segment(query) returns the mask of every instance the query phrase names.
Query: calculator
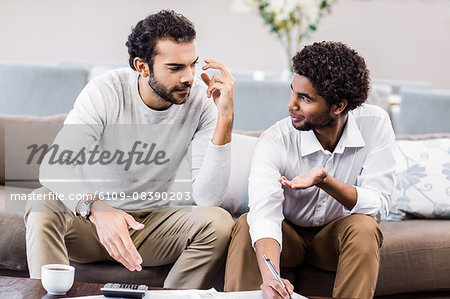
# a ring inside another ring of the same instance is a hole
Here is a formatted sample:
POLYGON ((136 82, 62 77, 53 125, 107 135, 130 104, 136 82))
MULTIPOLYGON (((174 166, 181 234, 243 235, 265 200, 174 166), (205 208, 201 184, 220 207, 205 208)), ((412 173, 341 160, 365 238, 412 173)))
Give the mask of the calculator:
POLYGON ((112 297, 135 298, 143 298, 145 295, 148 288, 146 285, 129 284, 113 283, 106 283, 100 290, 102 295, 106 297, 112 297))

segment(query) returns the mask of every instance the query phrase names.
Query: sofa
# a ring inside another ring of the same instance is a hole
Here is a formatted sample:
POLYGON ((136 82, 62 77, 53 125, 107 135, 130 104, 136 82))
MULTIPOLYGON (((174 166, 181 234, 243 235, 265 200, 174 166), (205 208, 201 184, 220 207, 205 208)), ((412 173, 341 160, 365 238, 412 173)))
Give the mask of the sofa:
MULTIPOLYGON (((379 278, 376 296, 407 293, 406 298, 413 295, 409 293, 446 291, 445 295, 450 296, 450 220, 414 219, 416 220, 386 221, 380 224, 385 237, 381 253, 379 278)), ((53 127, 40 137, 43 143, 49 143, 62 125, 65 115, 50 116, 0 116, 0 158, 0 167, 7 170, 2 172, 0 191, 0 275, 19 276, 27 276, 25 244, 25 228, 23 220, 23 202, 18 203, 11 200, 11 194, 26 194, 37 186, 37 169, 10 167, 3 157, 16 162, 20 159, 19 150, 9 151, 10 145, 3 142, 14 142, 12 147, 16 149, 22 145, 8 137, 10 129, 18 125, 26 126, 31 135, 35 136, 34 130, 42 131, 42 126, 53 127)), ((256 142, 257 138, 243 131, 233 133, 232 164, 232 176, 230 190, 222 206, 236 217, 246 211, 248 199, 246 194, 247 180, 252 150, 256 142)), ((154 286, 161 286, 165 277, 170 269, 170 265, 158 267, 145 267, 142 272, 129 272, 119 264, 109 263, 79 264, 72 263, 76 268, 76 281, 83 281, 104 283, 113 281, 145 283, 154 286)), ((283 274, 294 282, 297 292, 307 295, 330 295, 335 273, 323 271, 306 265, 298 269, 283 269, 283 274)), ((223 268, 211 281, 210 285, 220 290, 223 286, 223 268)))
MULTIPOLYGON (((77 67, 71 68, 50 67, 47 71, 54 75, 47 77, 46 71, 36 66, 30 66, 31 71, 40 73, 30 83, 34 87, 28 90, 28 94, 21 94, 9 102, 9 97, 14 98, 14 89, 9 88, 7 98, 4 92, 0 97, 1 105, 13 105, 7 109, 0 109, 0 174, 0 275, 28 277, 25 246, 25 228, 23 220, 24 202, 11 200, 11 194, 27 194, 34 188, 39 187, 37 165, 27 165, 23 162, 26 145, 35 142, 50 144, 58 131, 62 126, 65 114, 71 107, 78 91, 88 80, 89 74, 77 67), (64 91, 55 96, 33 98, 35 94, 51 93, 52 85, 46 85, 38 80, 55 81, 55 72, 66 79, 59 81, 58 89, 64 90, 66 84, 76 86, 75 91, 66 96, 64 91), (38 112, 28 110, 25 99, 32 101, 38 112), (66 102, 60 107, 52 106, 51 101, 66 102), (24 139, 22 134, 25 129, 28 137, 24 139), (52 113, 44 113, 47 108, 52 113), (16 130, 23 132, 18 135, 16 130)), ((425 219, 428 215, 417 213, 413 209, 409 211, 402 196, 397 196, 400 200, 395 202, 392 218, 380 224, 385 238, 381 252, 379 277, 375 296, 381 298, 450 298, 450 219, 425 219)), ((258 132, 249 132, 249 130, 261 131, 277 119, 284 117, 282 110, 266 110, 272 106, 284 106, 277 101, 283 101, 289 92, 284 84, 274 80, 271 84, 243 79, 236 82, 236 110, 237 128, 242 130, 233 132, 231 186, 222 207, 230 212, 235 218, 248 210, 247 181, 253 148, 256 143, 258 132), (258 118, 245 123, 245 115, 268 115, 270 122, 258 123, 258 118), (255 91, 258 86, 267 86, 273 93, 255 91), (264 103, 264 111, 257 108, 259 103, 264 103), (283 91, 276 93, 277 88, 283 91), (243 104, 244 98, 249 100, 243 104)), ((143 283, 153 286, 161 286, 171 266, 146 267, 140 272, 130 272, 117 263, 107 263, 79 264, 72 262, 76 269, 75 280, 100 283, 113 282, 143 283)), ((319 270, 306 264, 297 269, 282 269, 282 275, 294 283, 296 292, 306 295, 330 296, 332 289, 335 273, 319 270)), ((448 134, 422 136, 420 139, 429 140, 431 144, 440 138, 450 138, 449 129, 445 125, 436 131, 448 134)), ((214 287, 219 290, 223 289, 223 277, 224 269, 222 266, 207 287, 214 287)), ((416 149, 415 143, 405 145, 401 142, 419 142, 410 136, 399 137, 398 144, 416 149)), ((0 68, 0 82, 14 70, 12 66, 6 74, 4 68, 0 68)), ((431 90, 426 86, 420 89, 425 93, 431 90)), ((400 114, 399 120, 408 119, 400 114)), ((448 162, 448 150, 445 156, 448 162)), ((445 217, 445 213, 436 215, 445 217)))

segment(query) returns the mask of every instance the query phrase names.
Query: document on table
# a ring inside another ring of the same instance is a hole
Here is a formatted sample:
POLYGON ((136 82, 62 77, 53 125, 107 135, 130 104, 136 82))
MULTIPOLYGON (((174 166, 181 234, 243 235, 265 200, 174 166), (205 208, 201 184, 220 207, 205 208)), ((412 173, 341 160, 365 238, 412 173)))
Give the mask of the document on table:
MULTIPOLYGON (((218 292, 214 289, 207 290, 175 290, 171 291, 167 290, 159 291, 147 291, 145 298, 151 299, 155 298, 156 299, 162 298, 161 299, 171 298, 180 299, 184 298, 197 299, 217 299, 221 298, 226 299, 258 299, 262 298, 261 291, 254 291, 232 292, 218 292)), ((307 299, 307 298, 298 294, 294 293, 292 296, 293 299, 307 299)))
MULTIPOLYGON (((194 299, 221 299, 219 298, 228 299, 258 299, 262 298, 261 291, 253 291, 231 292, 217 292, 214 288, 207 290, 151 290, 147 291, 144 299, 169 299, 167 298, 176 299, 187 299, 185 298, 194 299)), ((98 296, 90 296, 71 298, 74 299, 78 298, 81 299, 102 299, 107 298, 102 295, 98 296)), ((307 299, 307 298, 298 294, 294 293, 292 296, 293 299, 307 299)))

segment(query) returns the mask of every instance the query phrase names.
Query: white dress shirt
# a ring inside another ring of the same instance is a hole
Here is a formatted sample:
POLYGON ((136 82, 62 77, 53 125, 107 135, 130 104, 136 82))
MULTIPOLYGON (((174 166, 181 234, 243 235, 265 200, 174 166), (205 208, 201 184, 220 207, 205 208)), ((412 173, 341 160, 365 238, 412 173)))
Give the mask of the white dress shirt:
POLYGON ((249 208, 248 221, 253 245, 260 238, 273 238, 282 244, 281 224, 284 218, 296 225, 304 227, 323 226, 335 219, 353 214, 364 214, 372 216, 378 222, 382 221, 388 214, 391 194, 394 186, 394 178, 395 162, 393 154, 395 138, 388 114, 379 107, 365 104, 348 113, 348 118, 342 135, 334 151, 324 150, 313 131, 300 131, 294 128, 289 117, 278 122, 262 134, 257 144, 253 155, 249 180, 249 208), (347 210, 344 206, 321 189, 315 186, 302 190, 295 190, 281 185, 277 180, 283 175, 289 180, 317 166, 323 166, 332 177, 357 188, 357 201, 352 210, 347 210))

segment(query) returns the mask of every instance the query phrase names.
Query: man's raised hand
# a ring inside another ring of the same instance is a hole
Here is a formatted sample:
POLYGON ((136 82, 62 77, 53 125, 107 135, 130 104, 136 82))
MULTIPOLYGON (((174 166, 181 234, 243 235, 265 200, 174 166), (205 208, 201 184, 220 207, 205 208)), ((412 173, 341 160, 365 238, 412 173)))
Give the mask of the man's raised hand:
POLYGON ((206 73, 202 73, 201 76, 202 79, 208 87, 207 92, 207 96, 210 97, 212 96, 216 105, 218 109, 219 114, 229 113, 233 113, 233 108, 234 90, 235 80, 229 71, 224 64, 215 60, 205 60, 205 64, 202 68, 202 70, 213 69, 219 70, 221 74, 214 74, 211 79, 206 73))

